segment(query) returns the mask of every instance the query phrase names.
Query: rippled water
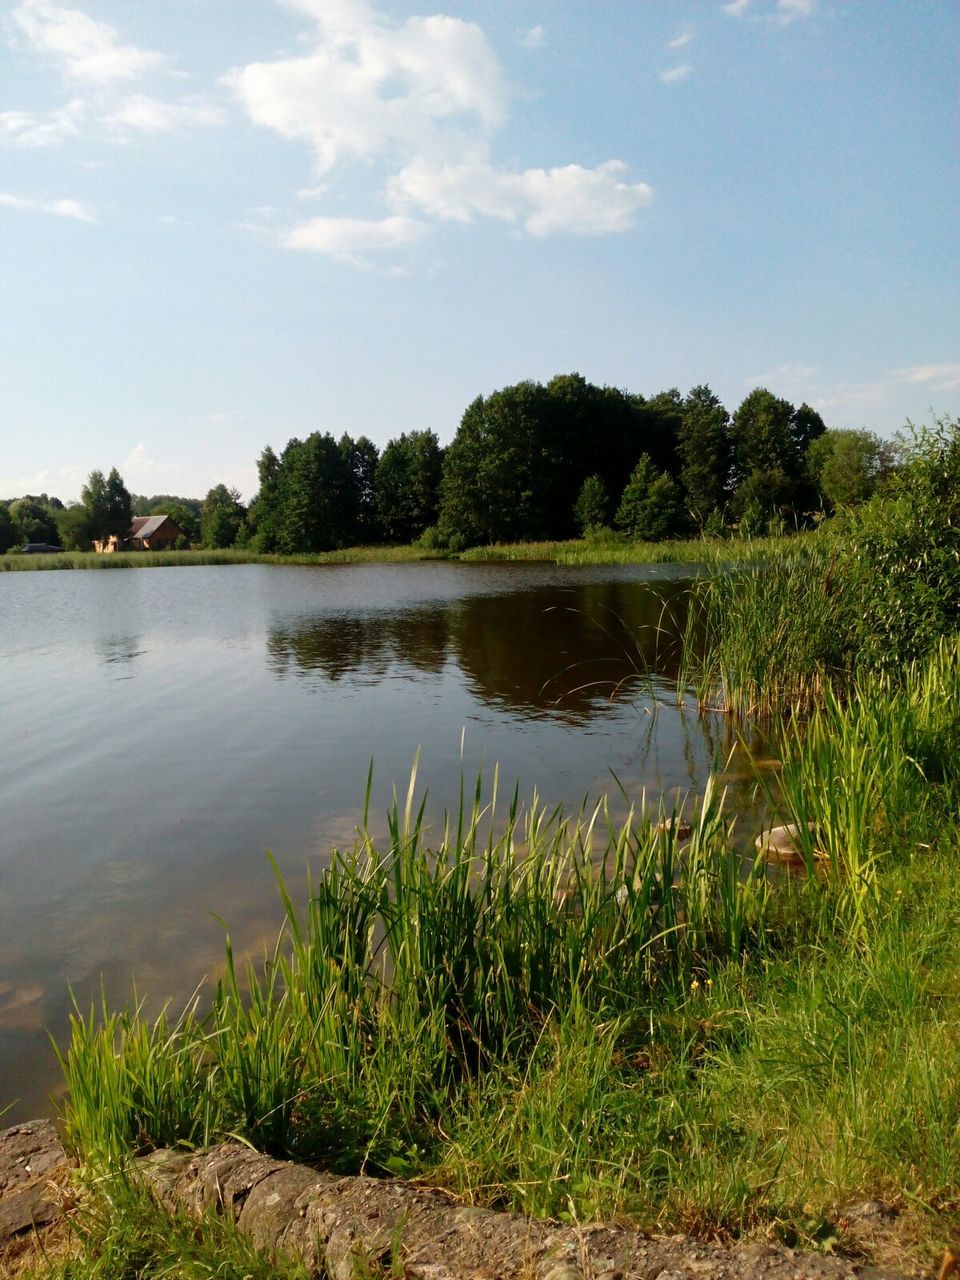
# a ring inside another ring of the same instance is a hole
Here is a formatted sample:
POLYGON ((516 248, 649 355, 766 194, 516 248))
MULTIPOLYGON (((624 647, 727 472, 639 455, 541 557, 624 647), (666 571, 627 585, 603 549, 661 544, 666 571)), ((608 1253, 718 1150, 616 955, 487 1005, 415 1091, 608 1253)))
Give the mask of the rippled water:
MULTIPOLYGON (((375 764, 374 815, 385 811, 393 782, 403 789, 417 749, 434 816, 456 803, 461 770, 471 779, 499 762, 502 782, 573 807, 613 787, 612 770, 628 794, 693 789, 733 744, 723 719, 651 710, 650 697, 629 678, 657 658, 656 629, 666 601, 682 602, 686 567, 560 569, 552 566, 426 563, 399 566, 199 567, 0 575, 0 1048, 0 1105, 17 1100, 6 1122, 47 1110, 58 1076, 44 1028, 62 1037, 69 1007, 68 983, 86 1004, 103 978, 112 1002, 128 998, 133 977, 141 993, 184 1000, 203 973, 215 973, 222 957, 222 915, 239 947, 256 947, 275 932, 280 914, 265 851, 270 848, 295 890, 307 864, 321 865, 333 845, 351 845, 371 759, 375 764)), ((655 688, 669 697, 675 673, 661 651, 655 688)))

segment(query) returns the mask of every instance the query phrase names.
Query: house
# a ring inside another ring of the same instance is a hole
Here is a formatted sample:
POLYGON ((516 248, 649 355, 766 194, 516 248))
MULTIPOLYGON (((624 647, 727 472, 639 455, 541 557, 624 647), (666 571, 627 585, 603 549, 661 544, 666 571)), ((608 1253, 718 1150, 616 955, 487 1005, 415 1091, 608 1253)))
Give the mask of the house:
POLYGON ((121 550, 168 550, 174 548, 178 540, 184 536, 183 530, 171 517, 165 514, 135 517, 123 540, 112 534, 107 540, 93 542, 94 550, 99 553, 109 553, 121 550))

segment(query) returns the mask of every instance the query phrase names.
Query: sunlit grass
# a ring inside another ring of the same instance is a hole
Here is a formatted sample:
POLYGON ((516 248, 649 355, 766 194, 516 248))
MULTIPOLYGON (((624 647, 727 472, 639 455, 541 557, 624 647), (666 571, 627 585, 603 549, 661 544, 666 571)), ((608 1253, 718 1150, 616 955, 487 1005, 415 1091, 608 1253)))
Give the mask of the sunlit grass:
POLYGON ((960 760, 960 646, 952 640, 900 682, 861 680, 854 697, 826 699, 803 731, 789 722, 781 733, 782 771, 768 798, 785 817, 812 826, 807 870, 775 875, 748 863, 723 797, 710 786, 696 811, 689 846, 657 827, 661 812, 638 813, 614 825, 603 807, 568 816, 478 790, 464 796, 441 837, 428 839, 416 777, 391 810, 385 843, 374 841, 364 819, 354 849, 333 858, 299 907, 281 884, 284 928, 271 954, 244 968, 232 955, 204 1019, 193 1004, 179 1020, 100 1010, 77 1018, 65 1054, 67 1137, 91 1165, 112 1167, 159 1142, 203 1143, 228 1134, 338 1170, 417 1176, 477 1203, 583 1221, 625 1214, 644 1228, 730 1234, 773 1231, 800 1243, 843 1236, 842 1210, 854 1200, 879 1197, 910 1211, 918 1237, 934 1240, 960 1211, 960 989, 957 979, 960 760))

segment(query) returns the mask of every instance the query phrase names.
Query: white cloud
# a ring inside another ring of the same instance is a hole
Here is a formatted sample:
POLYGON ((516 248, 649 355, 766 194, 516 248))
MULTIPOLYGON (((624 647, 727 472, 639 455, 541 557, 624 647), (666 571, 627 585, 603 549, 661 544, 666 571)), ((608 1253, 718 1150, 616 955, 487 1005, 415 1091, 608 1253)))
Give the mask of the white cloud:
POLYGON ((116 109, 104 118, 104 123, 119 129, 151 134, 184 132, 195 126, 220 126, 226 121, 226 114, 219 106, 207 100, 193 96, 181 97, 177 102, 166 102, 141 94, 134 94, 125 98, 116 109))
POLYGON ((914 384, 935 383, 939 389, 955 389, 960 383, 960 363, 944 363, 914 366, 896 371, 894 376, 900 381, 914 384))
POLYGON ((689 75, 692 68, 688 62, 665 70, 660 73, 660 80, 664 83, 668 84, 677 83, 685 79, 689 75))
POLYGON ((409 245, 422 239, 429 231, 429 225, 408 217, 393 216, 380 220, 338 217, 318 217, 293 228, 282 237, 281 242, 287 248, 310 251, 350 260, 365 252, 387 250, 409 245))
POLYGON ((521 33, 519 39, 520 44, 528 48, 538 48, 542 46, 544 42, 546 34, 545 28, 541 25, 536 25, 531 28, 521 33))
POLYGON ((120 468, 128 487, 134 491, 148 489, 152 482, 163 476, 167 476, 178 470, 174 464, 161 462, 150 456, 145 443, 141 442, 134 446, 120 468))
MULTIPOLYGON (((429 229, 422 216, 468 223, 482 216, 513 224, 538 237, 555 233, 600 234, 628 231, 653 194, 647 184, 628 182, 626 166, 615 159, 588 169, 576 164, 511 171, 495 164, 490 149, 495 132, 506 123, 513 95, 501 66, 479 25, 441 14, 392 22, 376 13, 365 0, 279 0, 284 6, 314 19, 303 54, 237 68, 225 79, 254 123, 311 146, 316 172, 324 178, 349 160, 379 167, 392 217, 319 217, 293 227, 281 239, 282 245, 352 259, 363 252, 400 248, 421 239, 429 229)), ((329 193, 324 186, 300 191, 301 198, 323 198, 329 193)), ((525 32, 529 44, 543 40, 541 27, 525 32)))
POLYGON ((0 205, 24 211, 39 212, 92 224, 96 223, 97 219, 89 207, 71 198, 60 198, 48 201, 41 201, 0 192, 0 205))
POLYGON ((117 30, 108 24, 94 19, 79 9, 64 6, 49 0, 21 0, 12 10, 13 21, 33 48, 59 63, 66 75, 73 79, 96 84, 134 78, 162 61, 160 53, 119 43, 117 30))
POLYGON ((723 5, 724 12, 731 16, 739 18, 744 15, 751 4, 753 0, 730 0, 730 2, 723 5))
POLYGON ((626 166, 615 159, 591 169, 576 165, 511 173, 499 171, 489 163, 478 161, 455 165, 435 165, 423 159, 407 166, 389 182, 388 197, 397 208, 415 207, 438 218, 468 223, 477 215, 522 224, 527 232, 538 237, 561 232, 580 234, 607 234, 629 230, 634 225, 638 211, 650 203, 653 194, 649 185, 623 182, 626 166))
POLYGON ((816 0, 777 0, 777 11, 772 20, 778 25, 784 26, 811 16, 816 8, 816 0))
POLYGON ((317 45, 305 56, 247 65, 226 77, 254 123, 312 145, 317 170, 323 174, 345 158, 424 154, 450 156, 462 150, 466 139, 487 134, 505 122, 509 95, 505 76, 480 27, 445 15, 411 18, 393 28, 372 17, 366 5, 338 0, 287 0, 288 4, 317 18, 317 45))
POLYGON ((46 113, 11 110, 0 112, 0 143, 9 142, 19 146, 34 148, 54 147, 69 137, 77 135, 87 107, 81 99, 73 99, 62 107, 46 113))
POLYGON ((671 50, 676 50, 682 48, 691 43, 694 38, 695 33, 695 29, 692 23, 686 23, 679 34, 667 43, 666 47, 671 50))
POLYGON ((817 372, 817 367, 786 363, 762 374, 749 376, 743 380, 745 385, 755 386, 788 382, 795 385, 805 382, 817 372))

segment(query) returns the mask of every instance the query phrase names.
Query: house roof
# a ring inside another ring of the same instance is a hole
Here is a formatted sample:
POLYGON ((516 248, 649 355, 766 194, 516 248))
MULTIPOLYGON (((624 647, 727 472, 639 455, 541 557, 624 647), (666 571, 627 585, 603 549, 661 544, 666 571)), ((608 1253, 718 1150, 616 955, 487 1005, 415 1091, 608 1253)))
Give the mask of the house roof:
POLYGON ((156 516, 139 517, 133 518, 127 538, 144 539, 151 537, 166 523, 175 524, 167 514, 154 515, 156 516))

